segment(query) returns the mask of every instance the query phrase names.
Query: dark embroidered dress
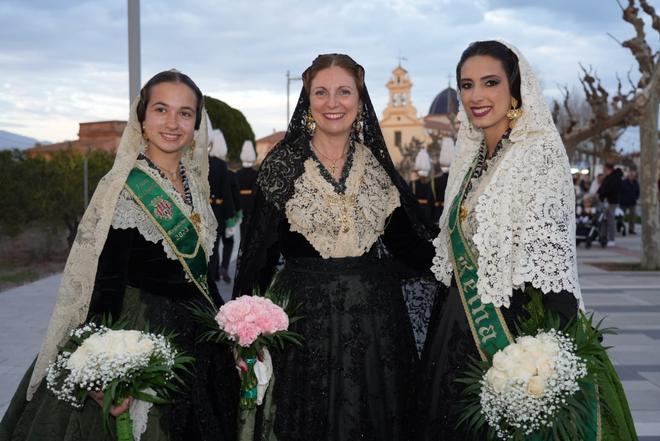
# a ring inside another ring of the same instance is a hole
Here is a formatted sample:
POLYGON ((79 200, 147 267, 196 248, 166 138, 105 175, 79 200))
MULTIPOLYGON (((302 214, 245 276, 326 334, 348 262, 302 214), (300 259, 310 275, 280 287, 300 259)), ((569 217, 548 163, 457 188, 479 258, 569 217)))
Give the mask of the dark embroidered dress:
MULTIPOLYGON (((480 358, 466 315, 459 290, 452 276, 451 285, 437 300, 432 313, 418 374, 416 387, 411 439, 417 441, 482 441, 486 439, 485 433, 472 436, 456 426, 460 416, 457 412, 457 404, 462 399, 463 385, 455 381, 465 372, 470 359, 479 360, 480 358)), ((464 201, 471 196, 487 173, 495 168, 503 149, 508 147, 509 129, 497 145, 492 157, 488 158, 485 143, 482 144, 478 153, 477 164, 464 196, 464 201)), ((559 313, 564 323, 575 317, 577 310, 577 301, 573 294, 566 291, 559 293, 549 293, 543 296, 544 307, 559 313)), ((499 308, 509 329, 515 333, 515 323, 524 312, 524 306, 529 300, 528 295, 519 290, 514 290, 509 308, 499 308)), ((469 214, 464 223, 473 220, 469 214)))
POLYGON ((259 171, 253 216, 241 245, 234 295, 250 294, 260 281, 268 280, 274 269, 267 267, 265 257, 272 246, 279 246, 286 263, 275 276, 271 289, 289 293, 293 301, 301 305, 298 313, 302 318, 291 327, 306 338, 302 347, 289 347, 282 351, 272 349, 274 378, 263 406, 254 415, 243 415, 243 430, 240 439, 295 441, 300 440, 406 440, 411 380, 417 360, 411 325, 401 291, 402 261, 411 267, 428 268, 433 252, 426 226, 420 221, 412 194, 392 166, 366 90, 363 95, 364 133, 353 137, 341 179, 337 183, 314 156, 309 146, 309 135, 304 128, 305 113, 310 104, 303 89, 286 137, 266 158, 259 171), (325 222, 333 201, 343 204, 356 201, 345 220, 339 209, 338 220, 325 222), (357 243, 344 241, 343 235, 355 233, 357 243), (371 206, 364 203, 371 195, 376 202, 371 206), (377 221, 383 221, 382 230, 378 230, 377 221), (325 230, 338 233, 323 236, 325 230), (340 249, 349 250, 344 256, 340 249))
MULTIPOLYGON (((180 262, 167 257, 162 244, 147 240, 136 228, 112 228, 109 232, 100 258, 87 320, 91 320, 103 314, 111 314, 113 318, 127 320, 129 328, 172 331, 176 333, 175 342, 178 348, 195 357, 192 374, 184 377, 187 387, 174 397, 171 405, 154 405, 149 412, 147 428, 141 437, 141 441, 234 440, 236 427, 236 405, 238 398, 238 384, 231 352, 215 346, 197 344, 194 340, 199 329, 188 313, 186 304, 201 300, 201 293, 186 277, 180 262)), ((115 436, 108 436, 103 427, 101 408, 92 399, 87 399, 83 408, 78 410, 59 400, 47 389, 44 379, 30 402, 26 401, 26 392, 32 371, 31 367, 20 384, 0 425, 0 441, 84 441, 113 440, 115 436)), ((222 302, 214 284, 210 282, 212 296, 218 305, 222 302)), ((190 205, 192 200, 186 179, 184 201, 190 205)))

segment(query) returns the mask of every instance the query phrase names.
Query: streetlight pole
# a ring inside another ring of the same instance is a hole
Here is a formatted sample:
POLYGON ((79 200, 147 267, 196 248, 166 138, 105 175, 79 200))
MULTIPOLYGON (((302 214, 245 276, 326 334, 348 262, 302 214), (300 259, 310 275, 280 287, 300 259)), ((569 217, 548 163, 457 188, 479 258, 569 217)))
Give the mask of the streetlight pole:
POLYGON ((141 74, 140 70, 141 66, 140 39, 140 4, 139 0, 127 0, 128 10, 128 41, 129 63, 129 105, 140 92, 141 80, 141 74))
POLYGON ((286 75, 287 80, 286 93, 287 97, 286 112, 286 121, 285 128, 287 128, 289 123, 290 113, 290 83, 293 81, 302 80, 302 77, 291 77, 288 69, 286 75))
POLYGON ((83 190, 84 204, 84 208, 87 209, 89 202, 89 185, 88 158, 92 149, 91 145, 87 145, 87 150, 84 156, 83 167, 83 190))

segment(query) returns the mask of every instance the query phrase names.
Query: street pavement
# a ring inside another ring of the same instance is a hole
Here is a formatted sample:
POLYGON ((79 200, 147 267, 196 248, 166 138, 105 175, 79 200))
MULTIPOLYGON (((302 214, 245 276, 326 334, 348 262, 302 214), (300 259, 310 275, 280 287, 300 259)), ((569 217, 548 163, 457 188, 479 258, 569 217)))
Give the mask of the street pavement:
MULTIPOLYGON (((638 433, 641 441, 660 441, 660 272, 624 271, 607 271, 592 265, 592 263, 615 262, 640 262, 641 244, 639 236, 629 236, 624 238, 618 237, 615 246, 603 249, 596 245, 587 251, 582 244, 578 248, 579 272, 583 295, 587 310, 594 312, 597 318, 605 317, 605 325, 618 328, 618 334, 606 337, 605 344, 612 347, 609 352, 623 383, 632 411, 638 433)), ((17 385, 37 353, 47 326, 61 276, 57 274, 24 286, 0 292, 0 416, 4 413, 17 385)), ((231 297, 231 285, 219 281, 218 286, 225 300, 231 297)), ((236 249, 230 268, 230 275, 234 272, 236 249)))

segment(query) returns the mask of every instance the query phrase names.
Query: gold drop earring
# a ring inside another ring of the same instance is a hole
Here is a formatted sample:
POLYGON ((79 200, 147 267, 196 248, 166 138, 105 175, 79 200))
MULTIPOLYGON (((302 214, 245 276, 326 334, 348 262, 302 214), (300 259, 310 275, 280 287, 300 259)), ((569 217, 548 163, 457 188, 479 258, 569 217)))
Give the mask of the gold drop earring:
POLYGON ((517 99, 513 96, 511 99, 511 107, 512 108, 507 111, 506 116, 510 121, 510 126, 513 127, 513 126, 517 120, 521 117, 523 113, 522 108, 519 108, 517 99))
POLYGON ((194 156, 194 151, 196 146, 196 142, 194 139, 191 142, 190 146, 189 144, 189 156, 190 160, 192 160, 194 156))
POLYGON ((145 154, 148 150, 149 146, 149 139, 147 135, 144 130, 143 128, 142 130, 142 138, 144 142, 144 147, 143 151, 145 154))
POLYGON ((314 119, 312 115, 311 109, 308 109, 306 113, 305 122, 308 133, 311 138, 314 134, 316 127, 316 122, 314 119))

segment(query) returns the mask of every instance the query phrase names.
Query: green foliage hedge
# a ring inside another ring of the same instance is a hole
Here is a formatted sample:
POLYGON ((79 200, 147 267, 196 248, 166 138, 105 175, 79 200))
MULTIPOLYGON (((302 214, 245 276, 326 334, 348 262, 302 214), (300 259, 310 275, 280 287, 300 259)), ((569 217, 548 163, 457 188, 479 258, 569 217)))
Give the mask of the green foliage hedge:
MULTIPOLYGON (((84 204, 83 179, 84 173, 84 156, 79 152, 70 150, 54 153, 50 161, 40 157, 28 158, 24 152, 16 150, 2 150, 0 154, 0 174, 3 178, 3 184, 0 188, 0 204, 3 208, 0 212, 0 233, 4 235, 14 235, 19 233, 27 226, 33 223, 68 227, 69 243, 74 239, 79 221, 85 209, 84 204)), ((89 195, 91 197, 101 177, 109 171, 114 161, 114 155, 103 151, 93 151, 87 154, 89 195)))
POLYGON ((221 129, 228 146, 227 160, 232 161, 240 161, 240 156, 241 148, 245 140, 251 140, 254 144, 255 138, 253 130, 245 117, 240 111, 231 107, 222 101, 205 95, 205 103, 206 109, 212 122, 213 128, 221 129))

